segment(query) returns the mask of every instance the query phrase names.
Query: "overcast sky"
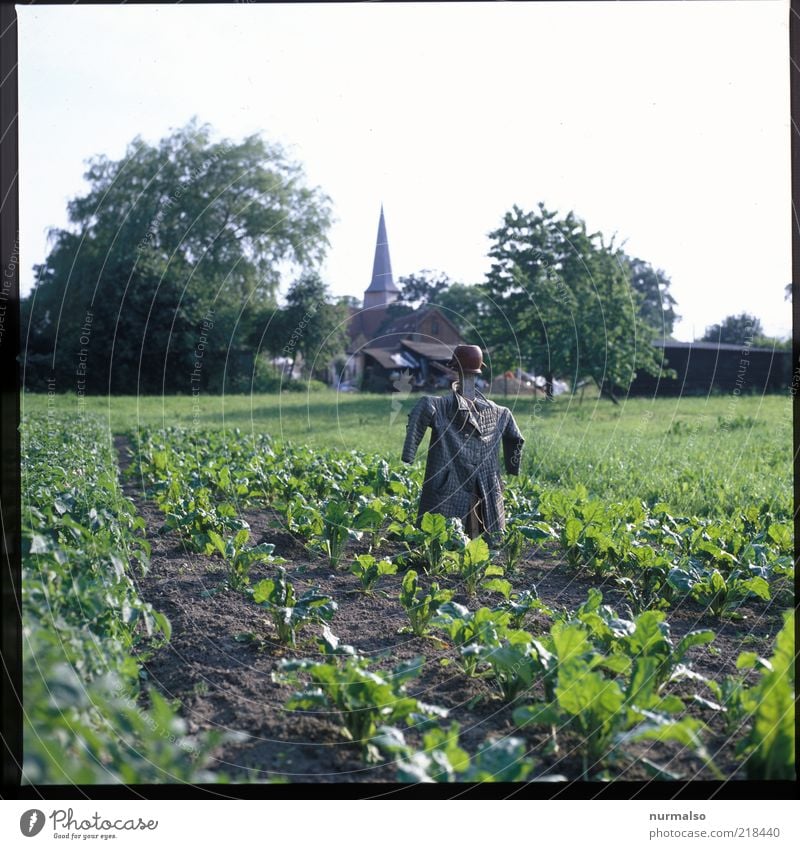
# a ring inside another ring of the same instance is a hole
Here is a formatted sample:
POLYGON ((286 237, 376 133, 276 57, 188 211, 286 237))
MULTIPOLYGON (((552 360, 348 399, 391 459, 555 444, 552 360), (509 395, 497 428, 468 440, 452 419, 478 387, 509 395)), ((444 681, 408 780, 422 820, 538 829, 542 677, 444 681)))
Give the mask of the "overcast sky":
POLYGON ((85 192, 84 159, 99 153, 120 159, 136 134, 153 143, 196 116, 223 137, 237 140, 254 131, 282 144, 304 166, 309 184, 321 187, 333 200, 335 220, 323 274, 334 293, 360 296, 369 284, 380 204, 384 203, 394 278, 428 268, 466 283, 480 282, 488 268, 489 235, 513 204, 532 210, 540 200, 563 215, 572 209, 593 230, 627 241, 624 249, 667 273, 682 317, 674 336, 685 341, 731 312, 754 312, 770 334, 789 336, 792 316, 783 291, 789 281, 791 244, 788 0, 739 0, 731 2, 546 3, 16 7, 19 21, 21 257, 23 294, 34 284, 31 266, 47 257, 47 228, 67 226, 66 202, 85 192))

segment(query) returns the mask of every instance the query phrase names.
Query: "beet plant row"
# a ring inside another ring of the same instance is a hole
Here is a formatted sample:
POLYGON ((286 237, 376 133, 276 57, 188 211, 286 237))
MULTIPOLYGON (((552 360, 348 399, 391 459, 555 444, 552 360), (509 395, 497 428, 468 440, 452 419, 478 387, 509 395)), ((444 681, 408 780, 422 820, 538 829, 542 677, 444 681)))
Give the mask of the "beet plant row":
MULTIPOLYGON (((416 528, 416 512, 422 476, 421 463, 411 468, 355 452, 322 451, 277 442, 264 434, 173 429, 143 429, 131 435, 135 445, 133 471, 166 513, 164 531, 177 530, 197 552, 219 551, 230 562, 226 549, 240 544, 245 523, 238 516, 243 509, 268 507, 277 513, 283 526, 305 545, 310 553, 324 556, 333 568, 347 557, 352 542, 367 542, 370 554, 380 554, 389 545, 405 547, 405 562, 434 575, 464 555, 466 540, 459 523, 431 514, 416 528)), ((691 601, 716 617, 736 617, 744 603, 780 601, 791 607, 794 572, 791 523, 773 514, 769 504, 742 505, 738 513, 722 519, 674 515, 665 503, 646 504, 634 498, 610 503, 594 497, 581 485, 568 489, 542 486, 524 476, 511 480, 504 493, 508 528, 492 542, 498 553, 493 569, 501 567, 510 574, 530 545, 547 545, 560 552, 569 568, 620 588, 632 614, 691 601)), ((460 566, 472 591, 479 580, 502 577, 496 572, 480 571, 473 560, 460 566)))
MULTIPOLYGON (((750 778, 794 777, 793 650, 793 620, 788 618, 769 660, 742 652, 739 668, 760 667, 759 681, 747 683, 743 674, 710 681, 689 668, 686 652, 715 638, 711 629, 692 632, 674 644, 663 610, 691 600, 713 616, 737 617, 743 604, 772 603, 776 591, 789 600, 793 569, 789 524, 772 515, 767 505, 744 505, 738 514, 722 520, 672 516, 667 505, 630 500, 608 503, 592 498, 584 487, 543 489, 525 477, 505 489, 508 526, 501 539, 467 540, 459 522, 429 513, 415 526, 421 469, 395 466, 381 458, 280 444, 263 435, 173 430, 138 431, 132 468, 166 514, 165 531, 176 530, 197 551, 222 557, 228 564, 228 585, 268 610, 279 641, 296 647, 299 629, 312 622, 326 623, 314 650, 323 658, 287 660, 277 675, 299 685, 288 708, 326 709, 339 716, 345 736, 362 747, 367 760, 397 760, 400 777, 422 780, 485 780, 490 772, 519 780, 539 777, 536 759, 525 754, 529 730, 546 728, 555 752, 565 736, 581 755, 584 777, 624 768, 632 744, 676 744, 721 778, 708 747, 702 712, 724 716, 726 726, 738 732, 737 756, 750 778), (268 542, 250 548, 241 510, 269 507, 310 554, 324 558, 330 567, 353 572, 365 592, 385 591, 406 610, 409 631, 419 638, 438 631, 450 637, 464 675, 490 680, 497 700, 510 704, 521 735, 502 744, 490 740, 471 757, 458 745, 458 727, 440 725, 447 711, 408 697, 404 686, 425 664, 424 658, 387 676, 335 637, 336 600, 315 589, 299 596, 268 542), (595 591, 578 610, 554 612, 541 603, 533 586, 516 586, 519 562, 530 544, 557 547, 569 568, 613 583, 624 592, 628 608, 622 616, 607 606, 595 591), (441 577, 456 582, 470 599, 479 589, 499 596, 497 606, 472 609, 453 603, 453 591, 437 583, 441 577), (545 634, 525 630, 526 616, 537 609, 551 621, 545 634), (276 566, 275 576, 251 585, 249 566, 257 562, 276 566), (698 686, 688 697, 671 691, 677 681, 698 686), (411 727, 411 740, 397 722, 411 727)), ((650 760, 644 765, 659 777, 673 777, 665 766, 650 760)))
POLYGON ((219 733, 190 736, 176 708, 154 689, 142 688, 141 663, 170 637, 170 621, 140 597, 136 582, 148 567, 149 547, 144 537, 144 523, 120 488, 111 436, 104 423, 92 418, 52 417, 24 420, 22 430, 22 501, 23 751, 23 782, 32 784, 137 783, 216 781, 221 777, 205 769, 210 751, 224 739, 219 733))

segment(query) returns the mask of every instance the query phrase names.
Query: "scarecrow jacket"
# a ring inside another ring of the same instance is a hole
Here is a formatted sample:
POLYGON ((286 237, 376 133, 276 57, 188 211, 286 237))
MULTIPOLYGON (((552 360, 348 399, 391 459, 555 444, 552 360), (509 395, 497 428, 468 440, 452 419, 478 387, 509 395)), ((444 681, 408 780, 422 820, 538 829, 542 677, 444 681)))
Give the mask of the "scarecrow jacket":
POLYGON ((423 396, 410 412, 402 458, 404 462, 411 463, 428 427, 432 432, 418 514, 418 523, 425 512, 439 513, 447 517, 460 518, 465 525, 475 494, 483 501, 483 520, 489 533, 505 529, 505 520, 499 464, 499 447, 502 440, 506 472, 513 475, 519 474, 521 453, 524 440, 510 410, 496 404, 477 393, 474 406, 454 390, 447 396, 423 396))

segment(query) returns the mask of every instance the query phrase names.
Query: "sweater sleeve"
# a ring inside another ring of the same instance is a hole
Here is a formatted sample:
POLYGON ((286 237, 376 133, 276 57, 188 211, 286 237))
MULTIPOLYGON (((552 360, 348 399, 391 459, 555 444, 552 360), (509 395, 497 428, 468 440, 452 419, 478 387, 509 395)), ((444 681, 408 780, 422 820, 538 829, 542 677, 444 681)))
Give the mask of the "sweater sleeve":
POLYGON ((511 475, 518 475, 520 470, 522 448, 525 441, 517 425, 512 413, 508 411, 502 437, 505 466, 507 473, 511 475))
POLYGON ((405 441, 402 453, 402 460, 406 463, 412 463, 418 448, 428 427, 432 425, 435 412, 434 402, 432 396, 424 396, 417 403, 409 414, 405 441))

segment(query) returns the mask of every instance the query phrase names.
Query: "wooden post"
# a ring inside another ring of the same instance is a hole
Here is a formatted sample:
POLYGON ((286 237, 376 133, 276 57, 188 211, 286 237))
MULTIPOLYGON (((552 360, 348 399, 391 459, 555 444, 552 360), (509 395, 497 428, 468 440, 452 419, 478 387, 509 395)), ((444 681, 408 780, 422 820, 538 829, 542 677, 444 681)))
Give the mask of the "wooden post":
POLYGON ((460 385, 460 390, 463 397, 470 401, 474 401, 475 399, 476 380, 475 375, 464 375, 461 380, 460 385))

